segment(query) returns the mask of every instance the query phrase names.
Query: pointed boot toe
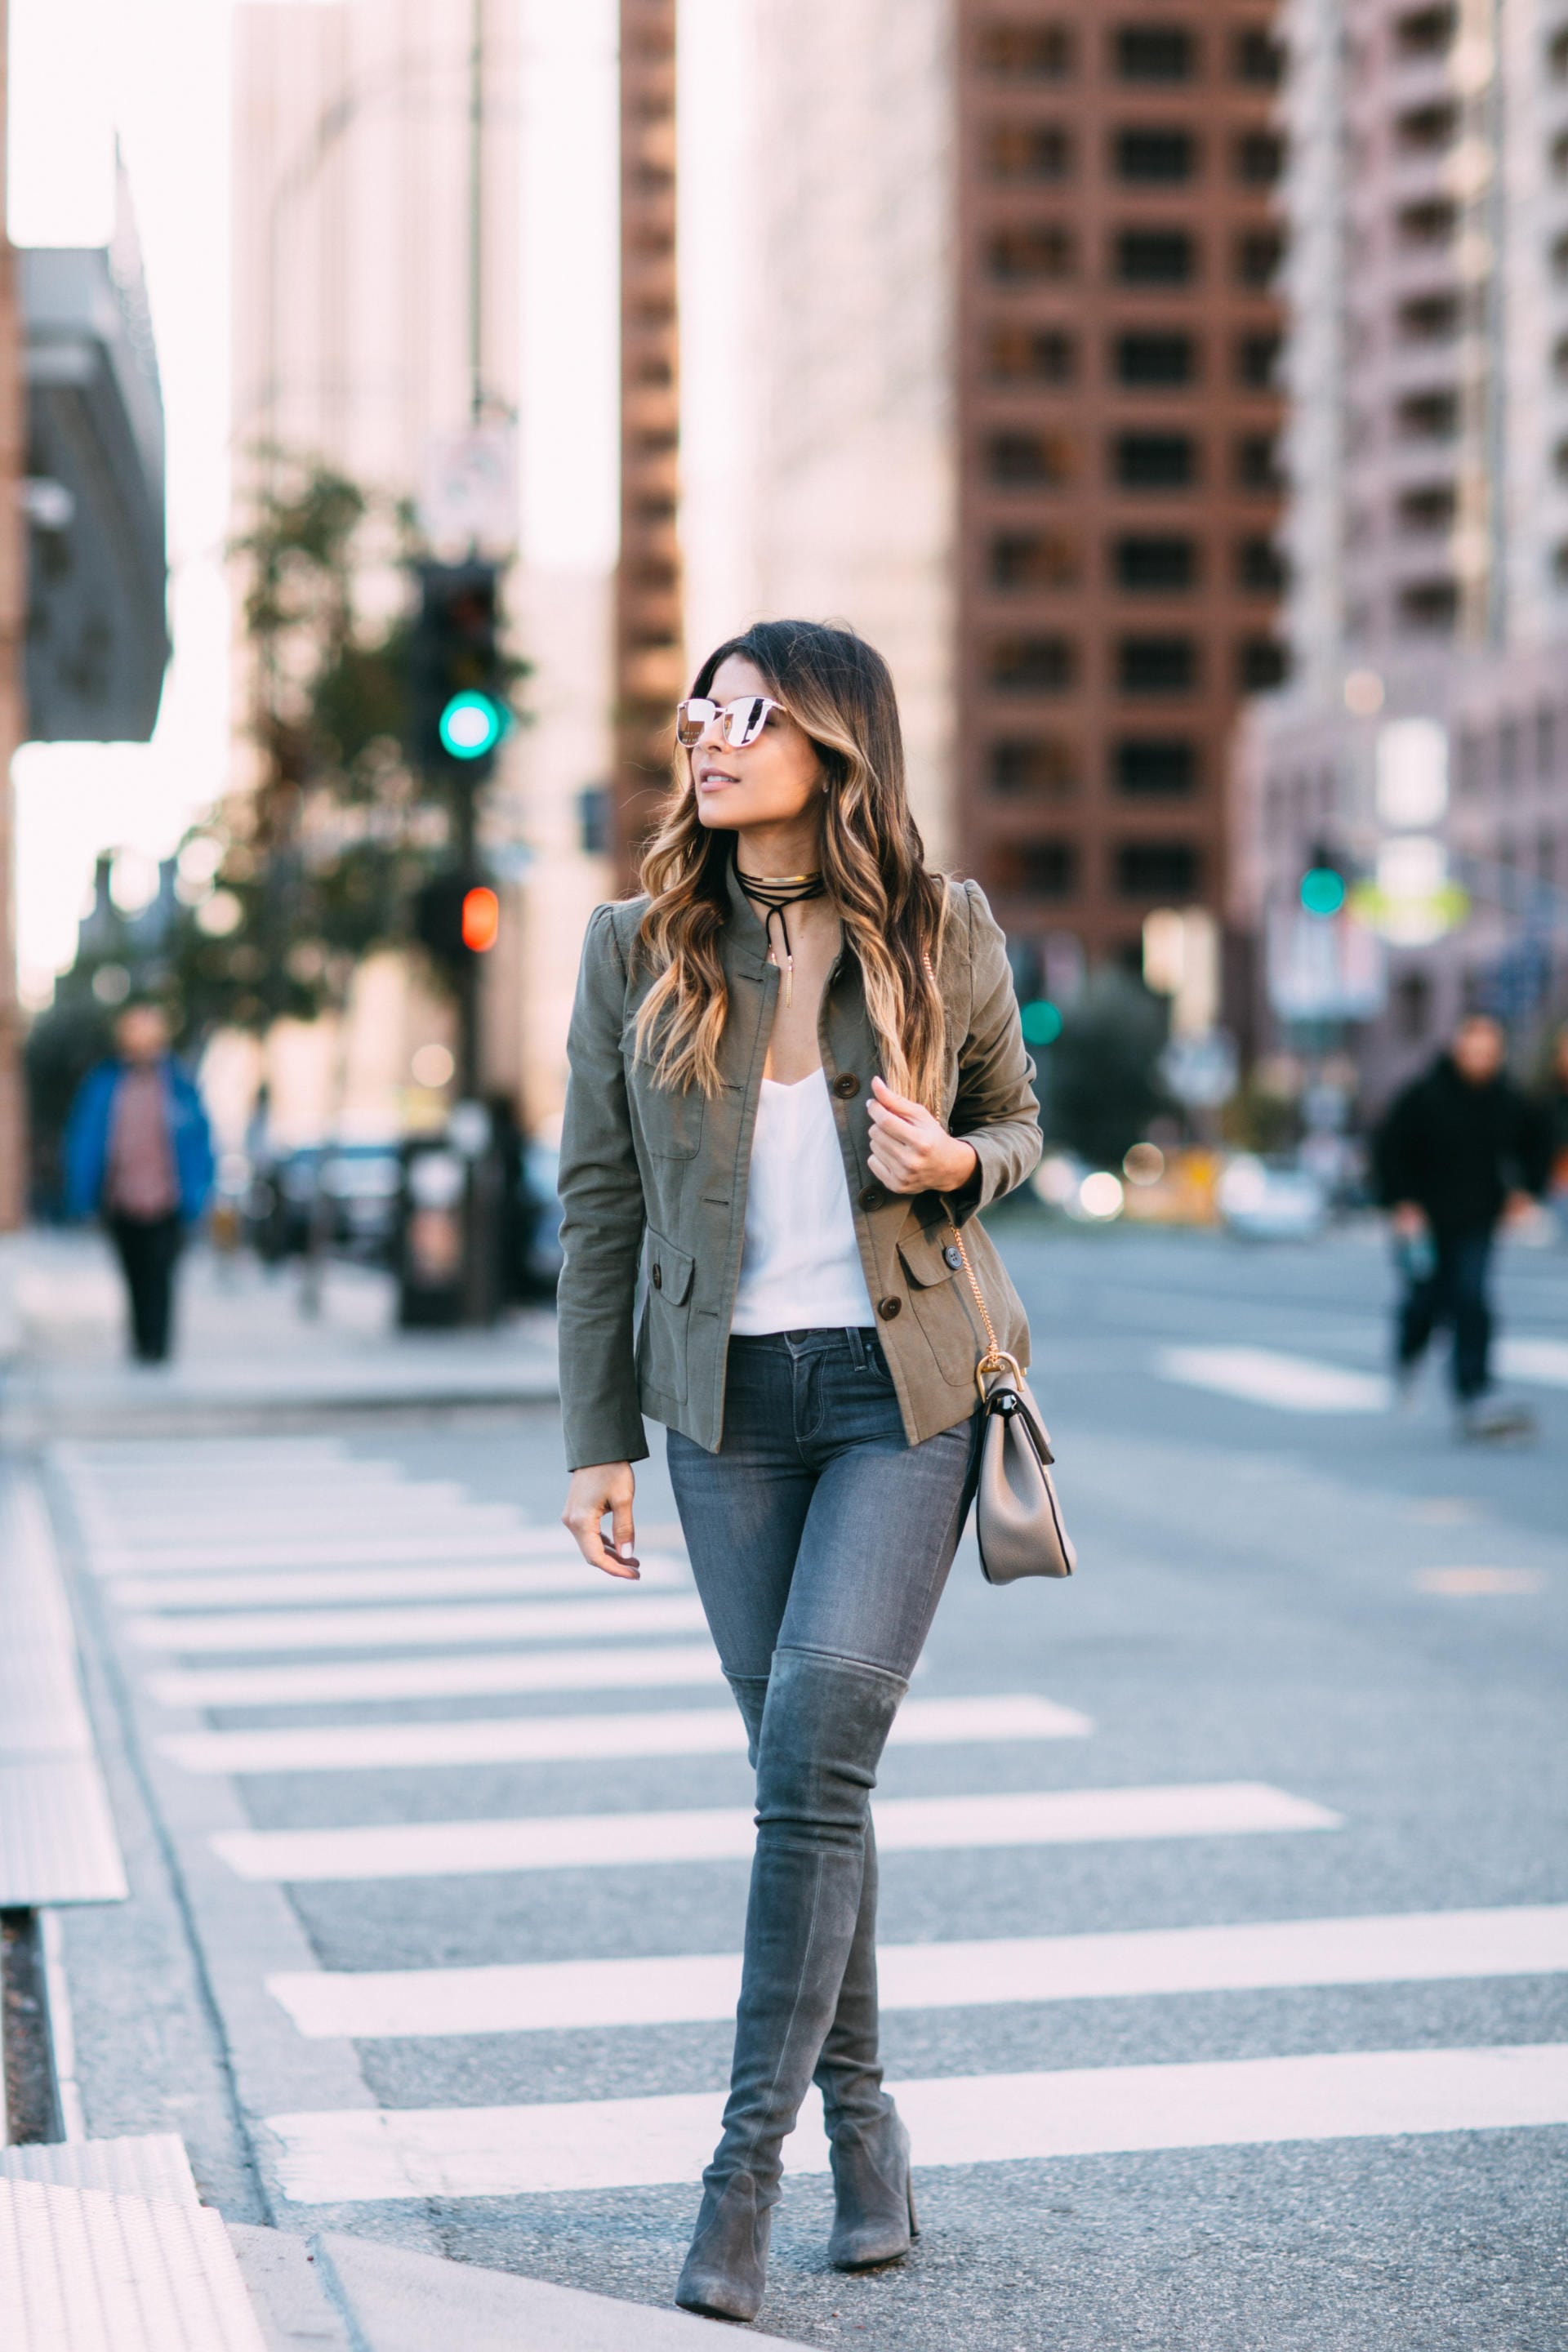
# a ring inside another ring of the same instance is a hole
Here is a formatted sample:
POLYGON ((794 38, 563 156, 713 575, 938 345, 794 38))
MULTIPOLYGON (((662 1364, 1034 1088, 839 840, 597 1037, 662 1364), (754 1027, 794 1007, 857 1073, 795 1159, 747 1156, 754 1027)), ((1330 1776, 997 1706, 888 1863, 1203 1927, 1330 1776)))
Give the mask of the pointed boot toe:
POLYGON ((910 2174, 910 2146, 907 2130, 889 2101, 887 2113, 873 2124, 843 2124, 833 2137, 831 2157, 836 2192, 836 2218, 828 2246, 828 2259, 835 2268, 850 2271, 876 2266, 905 2256, 918 2233, 910 2174))
POLYGON ((674 2301, 680 2307, 704 2315, 740 2322, 753 2320, 763 2298, 772 2210, 750 2175, 734 2175, 719 2186, 707 2187, 693 2238, 677 2285, 674 2301))

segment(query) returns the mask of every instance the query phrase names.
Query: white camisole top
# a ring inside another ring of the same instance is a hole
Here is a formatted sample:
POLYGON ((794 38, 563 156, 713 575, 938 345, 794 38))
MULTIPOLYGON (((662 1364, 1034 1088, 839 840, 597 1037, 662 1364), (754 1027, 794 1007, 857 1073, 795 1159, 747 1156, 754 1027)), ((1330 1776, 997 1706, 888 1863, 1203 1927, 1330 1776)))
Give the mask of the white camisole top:
POLYGON ((860 1260, 842 1153, 825 1071, 820 1068, 793 1086, 763 1078, 753 1138, 746 1208, 742 1261, 731 1331, 736 1336, 756 1336, 779 1330, 871 1326, 875 1318, 860 1260))

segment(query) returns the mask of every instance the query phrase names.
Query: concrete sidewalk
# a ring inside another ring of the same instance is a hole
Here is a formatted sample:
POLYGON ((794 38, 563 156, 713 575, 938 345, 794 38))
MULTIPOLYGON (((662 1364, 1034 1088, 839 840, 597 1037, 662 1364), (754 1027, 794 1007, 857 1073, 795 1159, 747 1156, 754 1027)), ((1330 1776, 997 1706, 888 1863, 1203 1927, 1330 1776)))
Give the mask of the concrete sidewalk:
POLYGON ((310 1422, 321 1412, 456 1407, 551 1401, 557 1394, 554 1318, 545 1309, 514 1314, 491 1331, 399 1332, 394 1283, 387 1274, 334 1261, 325 1268, 317 1316, 302 1311, 300 1266, 265 1269, 251 1256, 223 1257, 198 1242, 181 1268, 176 1311, 176 1357, 168 1366, 142 1366, 126 1360, 122 1291, 108 1245, 97 1233, 34 1231, 0 1239, 0 1434, 16 1444, 60 1436, 206 1430, 255 1423, 310 1422))

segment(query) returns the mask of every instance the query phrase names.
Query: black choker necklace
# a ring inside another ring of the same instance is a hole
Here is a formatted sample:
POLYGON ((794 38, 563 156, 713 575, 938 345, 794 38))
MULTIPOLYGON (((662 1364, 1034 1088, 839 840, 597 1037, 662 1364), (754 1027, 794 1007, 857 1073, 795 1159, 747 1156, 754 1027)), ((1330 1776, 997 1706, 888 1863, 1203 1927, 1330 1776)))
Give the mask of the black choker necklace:
POLYGON ((734 871, 742 894, 764 910, 764 930, 769 939, 769 960, 776 961, 771 944, 771 923, 775 915, 780 921, 784 950, 785 1008, 793 1003, 793 957, 784 908, 825 896, 825 886, 821 874, 776 877, 748 877, 739 866, 737 859, 734 871))

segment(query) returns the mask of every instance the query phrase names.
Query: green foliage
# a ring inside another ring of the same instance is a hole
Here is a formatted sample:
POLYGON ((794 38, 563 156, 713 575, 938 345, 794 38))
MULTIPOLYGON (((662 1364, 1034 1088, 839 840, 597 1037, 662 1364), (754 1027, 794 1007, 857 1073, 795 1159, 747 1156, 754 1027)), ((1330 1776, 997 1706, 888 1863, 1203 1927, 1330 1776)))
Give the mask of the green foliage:
POLYGON ((1097 1167, 1117 1168, 1131 1144, 1146 1134, 1150 1119, 1166 1106, 1155 1066, 1165 1035, 1165 1010, 1142 984, 1121 971, 1108 967, 1092 974, 1079 1000, 1065 1012, 1061 1034, 1045 1057, 1047 1122, 1052 1138, 1097 1167))

